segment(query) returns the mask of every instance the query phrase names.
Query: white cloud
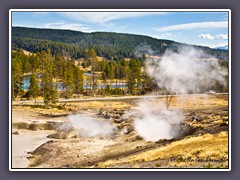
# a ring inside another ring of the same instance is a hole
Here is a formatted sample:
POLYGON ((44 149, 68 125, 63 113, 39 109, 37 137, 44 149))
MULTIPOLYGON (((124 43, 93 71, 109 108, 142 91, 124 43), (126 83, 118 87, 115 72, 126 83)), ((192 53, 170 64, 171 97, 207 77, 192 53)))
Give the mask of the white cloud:
POLYGON ((73 20, 81 21, 91 23, 105 23, 114 20, 118 19, 136 17, 140 17, 150 15, 163 15, 168 13, 166 12, 61 12, 60 14, 73 20))
POLYGON ((199 44, 197 45, 206 46, 212 48, 222 47, 227 46, 228 46, 228 42, 224 42, 224 43, 213 44, 209 43, 203 44, 199 44))
POLYGON ((156 31, 163 32, 168 31, 185 30, 199 29, 210 28, 227 28, 228 26, 228 21, 222 21, 218 22, 202 22, 190 23, 174 25, 164 27, 156 28, 152 28, 156 31))
POLYGON ((76 23, 69 23, 69 24, 62 22, 51 22, 53 23, 48 23, 44 24, 43 28, 59 29, 69 30, 73 30, 85 32, 94 32, 95 30, 86 26, 82 24, 76 23))
POLYGON ((209 34, 200 34, 198 37, 202 39, 206 39, 211 40, 216 39, 214 37, 209 34))
POLYGON ((227 40, 228 38, 228 34, 220 34, 216 36, 215 37, 209 34, 200 34, 198 37, 202 39, 213 40, 227 40))
POLYGON ((223 40, 227 40, 228 38, 228 34, 220 34, 216 36, 216 39, 223 40))

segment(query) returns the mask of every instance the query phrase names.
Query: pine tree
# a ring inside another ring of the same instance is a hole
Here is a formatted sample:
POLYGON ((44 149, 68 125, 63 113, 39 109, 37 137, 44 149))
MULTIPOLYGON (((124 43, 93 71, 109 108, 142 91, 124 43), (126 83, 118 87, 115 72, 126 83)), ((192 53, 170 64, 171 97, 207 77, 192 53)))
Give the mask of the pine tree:
POLYGON ((127 74, 127 80, 128 92, 132 94, 138 93, 140 92, 141 80, 141 65, 140 61, 138 61, 134 59, 132 59, 131 61, 130 59, 129 66, 127 74))
POLYGON ((34 98, 35 100, 36 103, 36 96, 37 98, 40 92, 39 86, 38 85, 38 81, 37 77, 35 73, 33 73, 31 78, 30 80, 30 84, 28 92, 29 92, 30 97, 34 98))
POLYGON ((127 72, 127 76, 126 79, 127 77, 126 81, 128 90, 128 93, 133 94, 135 93, 135 81, 132 70, 129 68, 127 72))
POLYGON ((121 71, 122 74, 121 75, 122 78, 126 79, 128 68, 128 63, 124 58, 123 61, 121 63, 122 68, 121 71))
POLYGON ((97 62, 96 56, 97 56, 95 51, 92 47, 89 52, 89 56, 91 65, 91 94, 94 95, 97 87, 97 83, 96 79, 95 70, 97 62))
POLYGON ((78 66, 77 68, 75 65, 74 70, 74 81, 75 89, 75 93, 80 94, 78 93, 83 93, 83 71, 80 70, 78 66))
POLYGON ((154 83, 152 78, 144 71, 142 75, 142 93, 144 94, 150 92, 154 89, 154 83))
POLYGON ((12 77, 11 81, 12 85, 12 99, 14 100, 22 90, 22 86, 23 82, 22 84, 23 74, 21 68, 21 61, 18 56, 18 53, 13 53, 12 62, 12 77))
POLYGON ((36 55, 32 53, 29 57, 28 59, 30 66, 29 72, 34 73, 32 72, 37 72, 37 71, 39 67, 41 62, 39 57, 39 53, 36 54, 36 55))
POLYGON ((113 61, 109 61, 106 66, 105 70, 106 78, 109 79, 110 79, 110 83, 109 87, 111 90, 111 87, 112 81, 115 75, 114 70, 115 72, 115 68, 114 63, 113 61))
POLYGON ((115 67, 113 62, 111 61, 109 62, 108 62, 105 69, 106 77, 111 80, 114 78, 114 73, 115 67))
POLYGON ((53 81, 53 58, 50 53, 50 51, 49 50, 47 54, 44 50, 41 55, 42 57, 42 87, 43 99, 46 106, 46 107, 50 107, 48 106, 54 104, 58 101, 57 91, 53 81))
POLYGON ((84 63, 83 67, 85 68, 89 67, 90 64, 90 60, 89 57, 90 56, 89 52, 90 54, 89 49, 85 49, 84 52, 84 63))
POLYGON ((64 63, 63 59, 58 52, 55 57, 56 68, 57 76, 59 77, 63 77, 64 73, 64 63))
POLYGON ((73 94, 74 88, 75 90, 74 83, 74 66, 75 66, 71 60, 69 58, 66 62, 64 74, 63 84, 64 92, 64 98, 70 98, 73 94))

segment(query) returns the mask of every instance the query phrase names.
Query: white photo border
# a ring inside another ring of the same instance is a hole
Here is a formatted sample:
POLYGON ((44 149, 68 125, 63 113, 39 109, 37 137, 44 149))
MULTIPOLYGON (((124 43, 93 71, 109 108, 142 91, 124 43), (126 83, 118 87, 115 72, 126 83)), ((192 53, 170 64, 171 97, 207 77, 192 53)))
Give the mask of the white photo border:
POLYGON ((231 171, 231 9, 10 9, 9 12, 9 120, 11 120, 9 123, 9 171, 231 171), (12 168, 12 99, 11 94, 12 96, 11 89, 11 68, 12 60, 11 62, 12 52, 12 13, 15 12, 110 12, 115 12, 228 12, 228 51, 229 55, 228 59, 229 68, 228 73, 229 77, 229 81, 228 86, 229 86, 228 97, 228 112, 229 118, 228 149, 228 169, 213 169, 191 168, 156 168, 152 169, 138 168, 130 169, 124 168, 120 169, 118 168, 114 169, 100 168, 102 169, 90 168, 84 168, 80 169, 76 168, 72 169, 73 168, 43 168, 39 169, 35 168, 12 168))

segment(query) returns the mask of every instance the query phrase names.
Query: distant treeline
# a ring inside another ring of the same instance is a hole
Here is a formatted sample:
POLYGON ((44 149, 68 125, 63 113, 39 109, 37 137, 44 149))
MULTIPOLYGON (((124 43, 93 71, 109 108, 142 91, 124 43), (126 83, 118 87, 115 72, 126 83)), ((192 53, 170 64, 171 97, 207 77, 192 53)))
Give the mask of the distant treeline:
POLYGON ((95 49, 85 49, 84 54, 84 61, 80 63, 81 62, 74 61, 69 58, 64 58, 58 52, 54 57, 49 51, 51 50, 38 52, 36 54, 26 55, 22 50, 14 51, 12 53, 12 100, 18 97, 30 99, 35 99, 40 96, 43 98, 46 105, 53 104, 57 101, 59 97, 64 98, 70 98, 74 94, 79 94, 91 96, 97 95, 125 95, 126 93, 131 94, 144 94, 153 90, 156 86, 151 78, 143 71, 144 61, 136 59, 118 61, 110 60, 106 61, 104 58, 100 61, 97 60, 95 49), (23 79, 24 75, 31 75, 30 85, 27 91, 23 91, 22 84, 23 86, 23 79), (111 83, 118 83, 123 81, 126 85, 126 88, 111 88, 111 83), (63 91, 57 91, 57 82, 61 82, 63 86, 63 91), (99 83, 108 85, 103 89, 99 89, 98 87, 99 83), (90 89, 84 89, 83 87, 84 83, 90 87, 90 89), (84 71, 91 75, 84 77, 84 71))
POLYGON ((62 56, 69 56, 74 59, 84 57, 84 53, 85 49, 89 49, 93 48, 98 56, 104 57, 109 60, 122 60, 128 57, 137 59, 138 58, 144 58, 138 55, 148 53, 149 49, 153 50, 154 55, 162 55, 167 49, 177 51, 179 45, 184 46, 194 47, 201 50, 207 54, 215 57, 221 60, 228 61, 228 51, 222 50, 213 49, 206 47, 189 45, 176 42, 168 40, 162 40, 146 36, 140 35, 127 34, 106 32, 102 32, 86 33, 68 30, 42 29, 31 28, 17 27, 12 27, 12 48, 16 50, 17 49, 23 49, 32 52, 36 53, 42 51, 48 51, 48 48, 53 56, 58 53, 62 56))

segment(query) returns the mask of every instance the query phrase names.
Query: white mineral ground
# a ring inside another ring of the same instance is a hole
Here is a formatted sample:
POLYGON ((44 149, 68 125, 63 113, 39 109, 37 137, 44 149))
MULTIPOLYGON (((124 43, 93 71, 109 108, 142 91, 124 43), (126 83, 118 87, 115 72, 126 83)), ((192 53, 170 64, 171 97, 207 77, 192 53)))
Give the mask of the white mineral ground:
MULTIPOLYGON (((13 126, 12 133, 12 152, 10 152, 12 156, 11 160, 12 162, 12 168, 27 168, 30 161, 26 158, 31 155, 27 153, 33 151, 40 146, 51 139, 46 137, 48 136, 48 135, 53 133, 55 131, 51 130, 29 130, 25 128, 20 128, 20 129, 13 126)), ((42 124, 48 122, 50 118, 45 117, 41 116, 38 116, 37 113, 34 113, 34 110, 23 110, 20 108, 15 108, 12 112, 12 123, 19 124, 17 123, 38 124, 42 124)), ((50 121, 61 122, 64 120, 64 117, 58 117, 53 120, 50 121)))
POLYGON ((12 168, 27 168, 29 162, 27 158, 29 156, 28 152, 30 152, 34 150, 41 145, 46 142, 50 140, 51 139, 47 138, 48 135, 54 132, 54 131, 45 130, 37 131, 27 131, 29 130, 23 131, 19 131, 18 129, 19 135, 12 134, 12 168))

